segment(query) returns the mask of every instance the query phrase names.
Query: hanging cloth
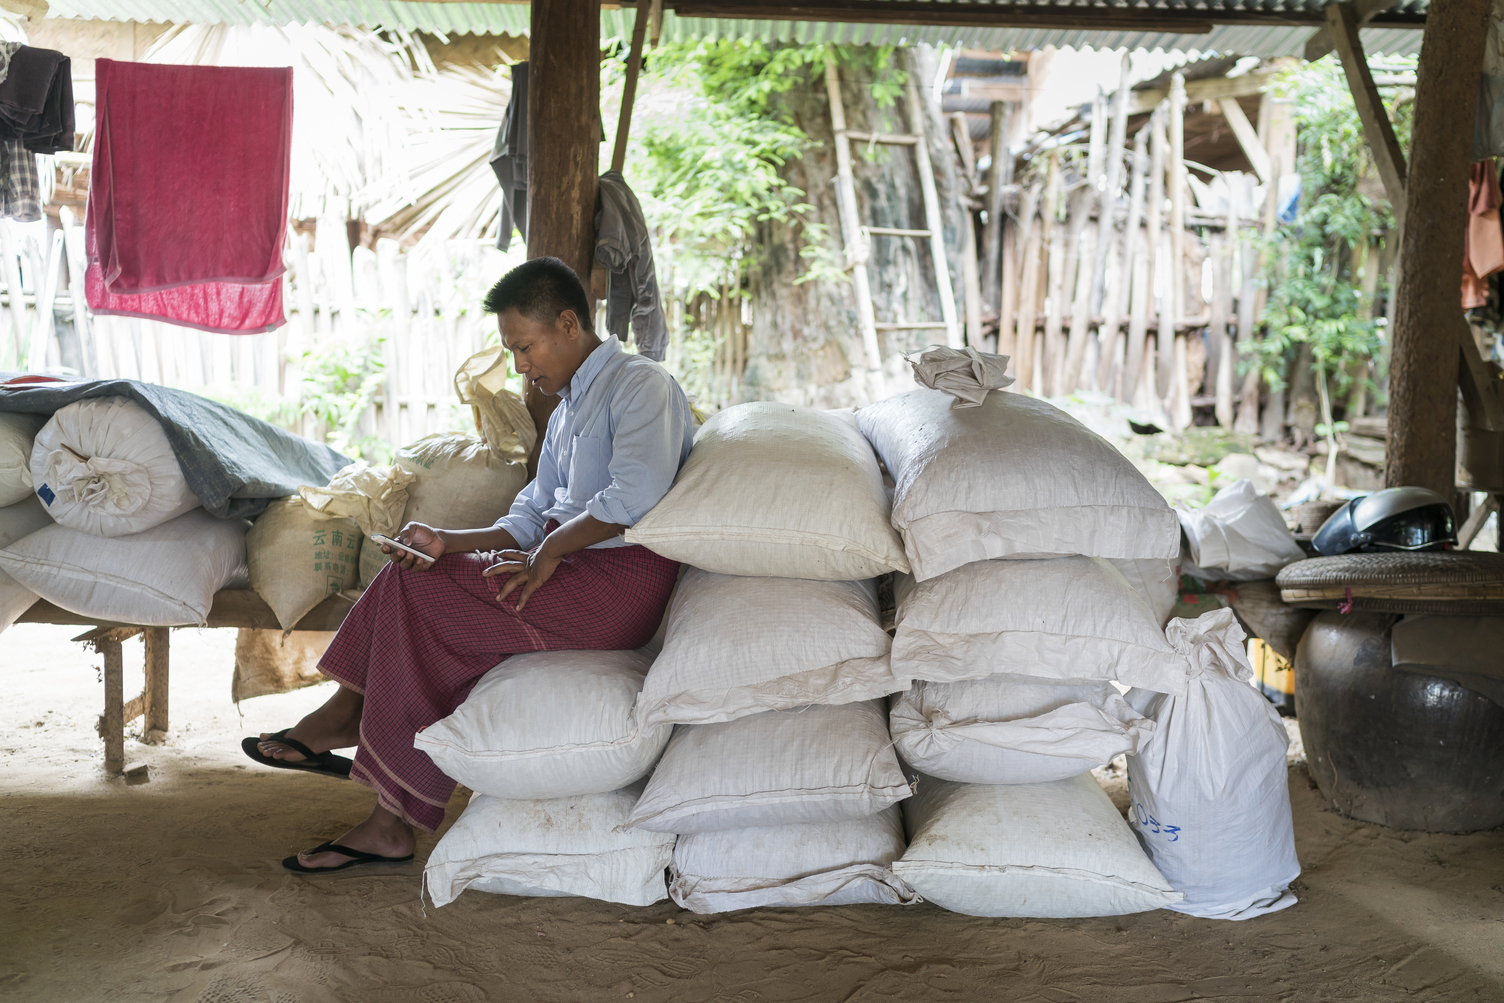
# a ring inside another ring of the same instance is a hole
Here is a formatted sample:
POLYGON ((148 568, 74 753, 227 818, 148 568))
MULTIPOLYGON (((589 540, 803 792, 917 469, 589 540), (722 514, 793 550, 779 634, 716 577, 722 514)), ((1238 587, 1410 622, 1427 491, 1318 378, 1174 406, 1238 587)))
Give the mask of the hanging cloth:
POLYGON ((502 201, 497 249, 504 251, 509 250, 514 229, 521 232, 525 242, 527 233, 527 173, 528 169, 527 120, 529 63, 520 61, 511 67, 511 96, 489 161, 501 187, 502 201))
POLYGON ((284 323, 282 304, 282 250, 287 223, 292 111, 292 69, 162 65, 100 59, 96 61, 96 133, 86 225, 86 295, 93 312, 150 318, 212 332, 253 333, 272 330, 284 323))
POLYGON ((1465 238, 1464 270, 1462 281, 1462 304, 1464 309, 1486 306, 1489 295, 1488 276, 1504 269, 1504 231, 1501 227, 1500 206, 1504 201, 1492 159, 1470 165, 1469 208, 1465 238))
POLYGON ((595 260, 608 271, 607 312, 607 331, 625 343, 629 321, 639 354, 660 362, 664 359, 669 339, 647 226, 639 202, 619 171, 608 171, 600 177, 598 207, 595 218, 596 241, 595 260))
POLYGON ((25 148, 33 153, 50 154, 74 149, 74 109, 70 58, 57 51, 22 45, 11 54, 4 79, 0 83, 0 139, 21 141, 25 148))

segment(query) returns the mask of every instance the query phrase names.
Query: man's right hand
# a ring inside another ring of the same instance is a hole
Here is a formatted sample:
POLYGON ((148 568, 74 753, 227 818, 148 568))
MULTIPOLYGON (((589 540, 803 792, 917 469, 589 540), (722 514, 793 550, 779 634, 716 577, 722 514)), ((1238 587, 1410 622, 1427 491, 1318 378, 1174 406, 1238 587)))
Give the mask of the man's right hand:
POLYGON ((439 530, 422 523, 410 522, 395 536, 396 540, 428 555, 431 559, 426 561, 386 545, 381 545, 382 552, 392 557, 392 562, 407 570, 427 570, 432 567, 434 562, 445 554, 446 546, 439 530))

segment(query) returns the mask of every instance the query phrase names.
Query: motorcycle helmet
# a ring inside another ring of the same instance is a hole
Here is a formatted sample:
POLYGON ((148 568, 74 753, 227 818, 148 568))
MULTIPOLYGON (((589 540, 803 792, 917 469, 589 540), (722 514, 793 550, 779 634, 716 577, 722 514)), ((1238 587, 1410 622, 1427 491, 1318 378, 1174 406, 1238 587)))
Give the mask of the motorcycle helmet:
POLYGON ((1320 555, 1331 556, 1359 551, 1367 552, 1388 550, 1409 551, 1446 550, 1457 544, 1456 523, 1451 505, 1438 493, 1418 486, 1385 489, 1353 500, 1331 515, 1313 537, 1312 544, 1320 555))

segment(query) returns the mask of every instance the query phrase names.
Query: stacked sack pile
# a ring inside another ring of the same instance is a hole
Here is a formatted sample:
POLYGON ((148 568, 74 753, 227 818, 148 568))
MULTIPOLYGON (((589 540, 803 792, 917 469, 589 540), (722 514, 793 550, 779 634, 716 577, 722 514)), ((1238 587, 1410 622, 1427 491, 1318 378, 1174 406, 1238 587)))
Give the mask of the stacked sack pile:
POLYGON ((928 353, 915 370, 931 386, 855 412, 822 412, 763 402, 726 409, 705 425, 671 492, 626 538, 686 564, 661 631, 661 650, 521 655, 492 670, 457 712, 415 737, 441 768, 477 793, 428 861, 427 889, 441 906, 468 888, 524 894, 579 894, 642 905, 665 897, 658 869, 668 864, 672 899, 699 913, 762 906, 931 901, 971 915, 1044 917, 1118 914, 1162 907, 1239 919, 1291 904, 1286 886, 1297 874, 1285 781, 1283 730, 1269 706, 1248 685, 1240 631, 1227 612, 1164 626, 1175 599, 1179 528, 1170 507, 1111 445, 1045 402, 999 392, 1003 360, 969 351, 928 353), (1130 828, 1088 771, 1126 753, 1134 801, 1130 828), (894 640, 881 628, 880 579, 892 571, 897 608, 894 640), (895 481, 890 505, 877 456, 895 481))
POLYGON ((104 620, 151 626, 199 624, 207 617, 215 591, 246 581, 245 520, 210 516, 189 486, 161 424, 143 407, 124 396, 76 400, 46 419, 24 414, 0 413, 0 517, 0 630, 40 597, 65 610, 104 620))
POLYGON ((759 402, 728 409, 706 423, 671 492, 627 537, 686 565, 661 631, 661 651, 545 653, 513 657, 485 677, 455 714, 421 732, 415 740, 445 772, 476 792, 465 812, 435 848, 425 873, 429 893, 442 905, 467 888, 540 894, 579 894, 642 905, 665 898, 662 869, 670 867, 672 898, 695 911, 716 912, 753 906, 915 901, 915 894, 890 869, 905 847, 898 803, 911 793, 891 746, 883 698, 909 685, 893 672, 874 578, 906 566, 875 457, 849 415, 759 402))

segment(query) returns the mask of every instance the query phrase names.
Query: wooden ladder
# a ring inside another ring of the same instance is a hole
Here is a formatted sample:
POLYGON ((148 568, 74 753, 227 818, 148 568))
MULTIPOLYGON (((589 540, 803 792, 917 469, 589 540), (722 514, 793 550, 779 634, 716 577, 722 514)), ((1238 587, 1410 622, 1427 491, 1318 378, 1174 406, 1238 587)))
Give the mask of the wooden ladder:
POLYGON ((905 88, 913 134, 876 134, 849 130, 846 125, 838 72, 833 62, 827 62, 825 74, 837 157, 838 202, 847 267, 852 271, 860 329, 869 370, 880 370, 882 361, 877 332, 900 330, 944 330, 948 347, 963 347, 947 260, 933 169, 925 139, 924 110, 911 74, 905 88), (866 267, 872 236, 929 239, 943 320, 936 322, 877 322, 866 267), (907 229, 861 225, 858 213, 852 167, 850 142, 854 139, 876 145, 909 146, 915 150, 925 213, 925 229, 907 229))

